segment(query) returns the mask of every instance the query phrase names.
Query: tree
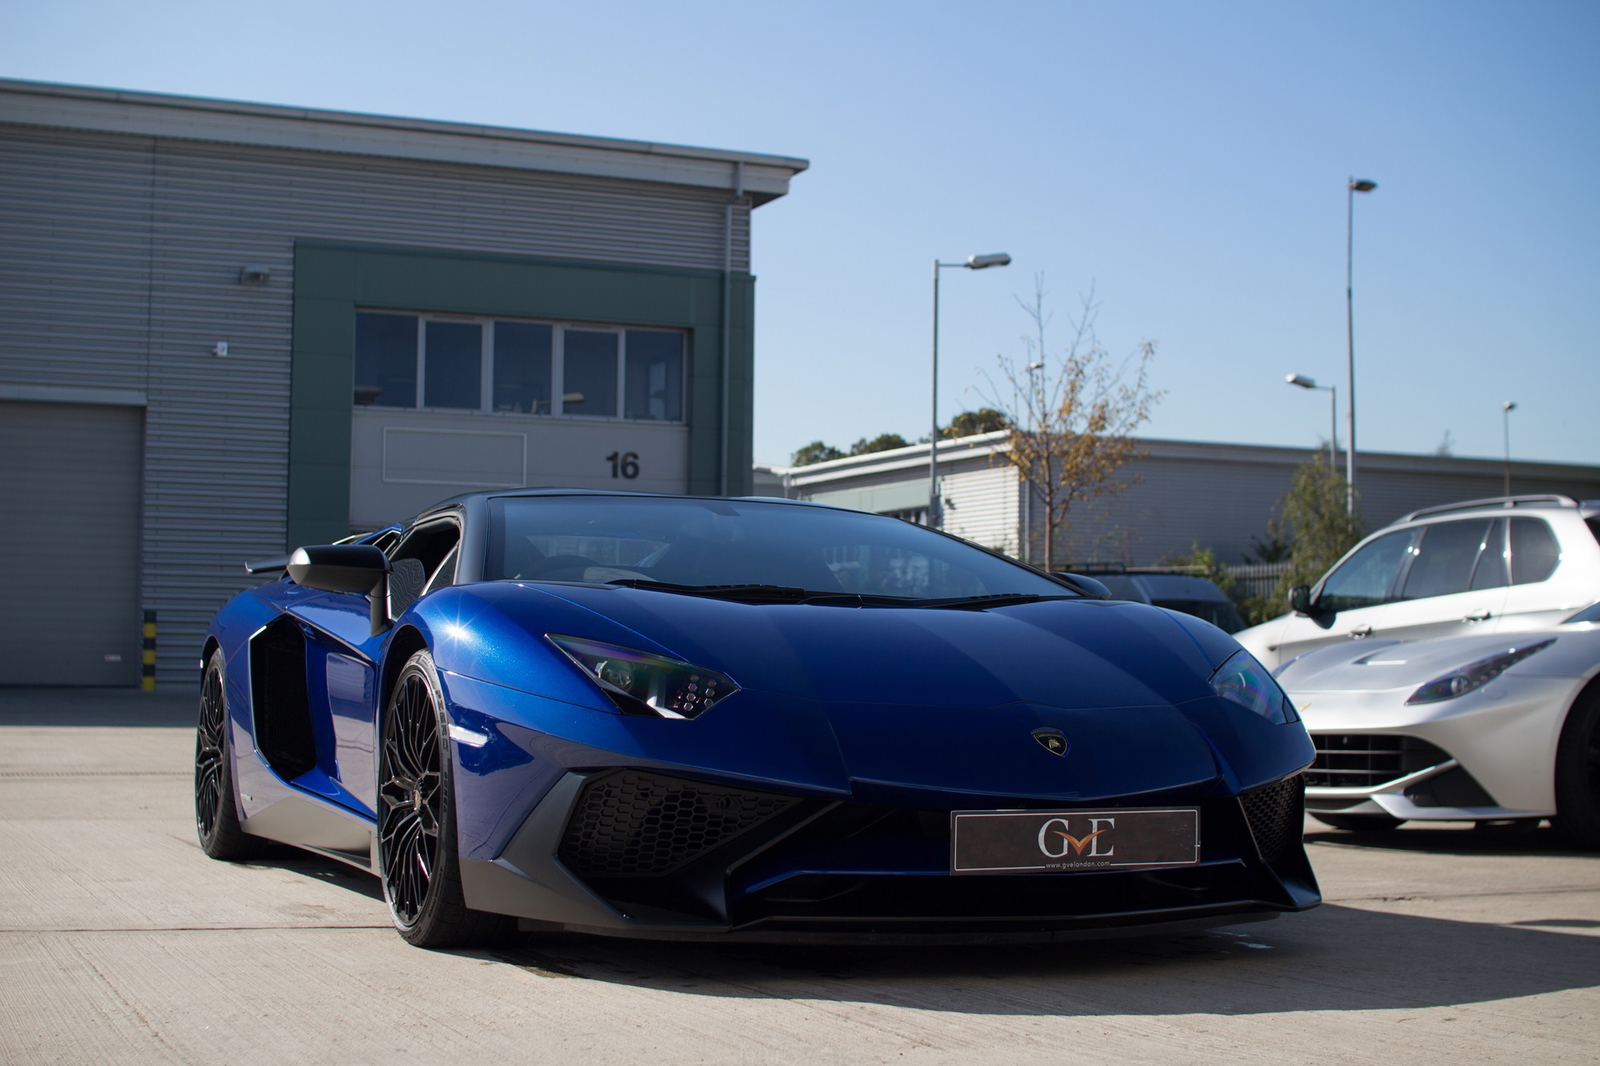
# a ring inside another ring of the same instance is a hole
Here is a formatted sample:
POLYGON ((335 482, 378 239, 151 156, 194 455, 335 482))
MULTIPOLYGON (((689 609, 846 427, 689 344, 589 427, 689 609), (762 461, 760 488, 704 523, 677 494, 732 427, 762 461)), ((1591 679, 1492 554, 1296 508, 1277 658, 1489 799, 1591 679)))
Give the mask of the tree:
POLYGON ((1273 518, 1269 520, 1267 533, 1252 536, 1250 549, 1244 553, 1244 561, 1248 564, 1273 564, 1288 561, 1292 546, 1285 533, 1280 522, 1273 518))
POLYGON ((1363 536, 1359 510, 1353 515, 1347 511, 1347 483, 1343 476, 1329 469, 1317 456, 1297 468, 1290 490, 1277 504, 1269 533, 1275 529, 1290 540, 1288 565, 1270 599, 1281 606, 1293 585, 1312 585, 1363 536))
POLYGON ((941 436, 947 438, 956 438, 977 435, 1011 428, 1011 422, 1004 413, 989 407, 983 407, 976 411, 965 411, 956 415, 948 426, 941 430, 941 436))
POLYGON ((794 453, 792 457, 793 466, 805 466, 826 461, 845 457, 845 453, 836 448, 818 440, 807 444, 794 453))
POLYGON ((1196 576, 1204 577, 1217 585, 1219 589, 1231 597, 1235 581, 1228 568, 1217 559, 1214 549, 1208 546, 1202 548, 1197 542, 1192 544, 1189 552, 1176 554, 1162 561, 1162 565, 1187 568, 1196 572, 1196 576))
POLYGON ((867 454, 899 448, 907 447, 910 443, 901 436, 893 433, 884 433, 872 439, 861 438, 850 447, 849 455, 854 456, 867 454))
POLYGON ((1131 436, 1164 393, 1149 388, 1149 369, 1156 349, 1153 342, 1143 342, 1115 367, 1094 332, 1099 308, 1092 290, 1083 298, 1080 315, 1069 319, 1071 342, 1054 360, 1047 354, 1046 329, 1051 316, 1046 313, 1043 275, 1036 275, 1033 302, 1017 301, 1034 325, 1032 334, 1023 336, 1025 356, 996 356, 1002 384, 997 392, 1009 393, 1009 398, 992 397, 991 406, 1009 422, 1009 446, 1001 458, 1015 468, 1037 507, 1044 526, 1044 568, 1055 569, 1058 543, 1070 528, 1069 514, 1074 503, 1120 491, 1138 478, 1117 476, 1127 462, 1145 455, 1131 436))

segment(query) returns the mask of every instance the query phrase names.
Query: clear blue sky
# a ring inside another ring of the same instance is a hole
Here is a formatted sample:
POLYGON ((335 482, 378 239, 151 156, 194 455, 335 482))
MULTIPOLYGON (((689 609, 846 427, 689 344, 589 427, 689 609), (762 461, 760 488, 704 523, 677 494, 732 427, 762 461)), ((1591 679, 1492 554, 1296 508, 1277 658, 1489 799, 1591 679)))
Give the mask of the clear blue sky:
POLYGON ((280 2, 252 7, 181 0, 9 0, 0 7, 0 76, 513 126, 793 155, 812 161, 785 198, 755 212, 758 317, 755 456, 774 464, 817 437, 839 445, 890 430, 912 439, 927 432, 930 260, 1005 250, 1016 260, 1006 270, 944 272, 941 417, 980 403, 981 375, 1001 352, 1019 354, 1028 323, 1016 303, 1042 271, 1058 325, 1092 283, 1099 293, 1101 340, 1118 356, 1146 338, 1159 342, 1153 384, 1169 391, 1145 432, 1157 437, 1313 446, 1327 435, 1327 399, 1283 384, 1292 370, 1345 387, 1345 179, 1353 174, 1381 185, 1356 203, 1355 264, 1359 444, 1363 449, 1431 453, 1449 432, 1457 455, 1500 456, 1502 400, 1516 400, 1510 438, 1515 457, 1600 464, 1600 3, 1582 2, 1227 3, 951 2, 766 4, 711 2, 280 2))

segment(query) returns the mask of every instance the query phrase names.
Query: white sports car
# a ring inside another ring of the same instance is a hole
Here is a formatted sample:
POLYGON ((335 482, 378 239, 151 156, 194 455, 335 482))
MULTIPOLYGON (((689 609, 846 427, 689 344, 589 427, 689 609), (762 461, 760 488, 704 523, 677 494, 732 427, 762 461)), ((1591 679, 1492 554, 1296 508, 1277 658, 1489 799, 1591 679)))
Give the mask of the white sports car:
POLYGON ((1307 773, 1306 810, 1336 829, 1371 830, 1395 828, 1406 820, 1533 821, 1548 817, 1575 844, 1600 848, 1600 603, 1541 631, 1409 642, 1372 640, 1326 646, 1285 661, 1273 672, 1299 710, 1316 746, 1316 761, 1307 773))

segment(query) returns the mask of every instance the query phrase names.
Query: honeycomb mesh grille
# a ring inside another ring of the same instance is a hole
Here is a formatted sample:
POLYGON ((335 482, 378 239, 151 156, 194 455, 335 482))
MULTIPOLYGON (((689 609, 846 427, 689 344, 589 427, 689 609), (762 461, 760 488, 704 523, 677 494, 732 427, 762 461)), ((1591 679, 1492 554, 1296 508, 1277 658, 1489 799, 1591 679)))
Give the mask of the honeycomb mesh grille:
POLYGON ((1302 834, 1304 775, 1296 775, 1271 786, 1243 794, 1239 799, 1262 858, 1271 864, 1286 857, 1302 834))
POLYGON ((581 877, 649 876, 667 874, 794 804, 795 798, 727 788, 640 771, 623 770, 592 780, 584 788, 565 832, 559 855, 568 868, 581 877))

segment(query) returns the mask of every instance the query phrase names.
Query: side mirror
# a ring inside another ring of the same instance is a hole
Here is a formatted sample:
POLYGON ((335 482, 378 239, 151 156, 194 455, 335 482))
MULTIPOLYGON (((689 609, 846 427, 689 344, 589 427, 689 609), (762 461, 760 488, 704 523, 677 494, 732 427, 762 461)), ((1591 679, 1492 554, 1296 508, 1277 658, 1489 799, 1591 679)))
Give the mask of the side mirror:
POLYGON ((1296 614, 1309 616, 1314 613, 1310 592, 1310 587, 1305 585, 1296 585, 1291 588, 1288 594, 1288 604, 1292 612, 1296 614))
POLYGON ((1104 600, 1113 598, 1109 588, 1097 579, 1080 574, 1057 571, 1053 575, 1064 580, 1086 598, 1104 600))
POLYGON ((290 556, 285 568, 293 582, 304 587, 323 591, 366 594, 369 603, 370 632, 374 637, 390 625, 387 611, 388 581, 392 566, 384 552, 372 545, 347 544, 306 546, 298 548, 290 556))
POLYGON ((289 557, 286 568, 292 581, 304 587, 330 592, 369 593, 390 573, 389 561, 382 551, 372 545, 316 545, 297 548, 289 557))

